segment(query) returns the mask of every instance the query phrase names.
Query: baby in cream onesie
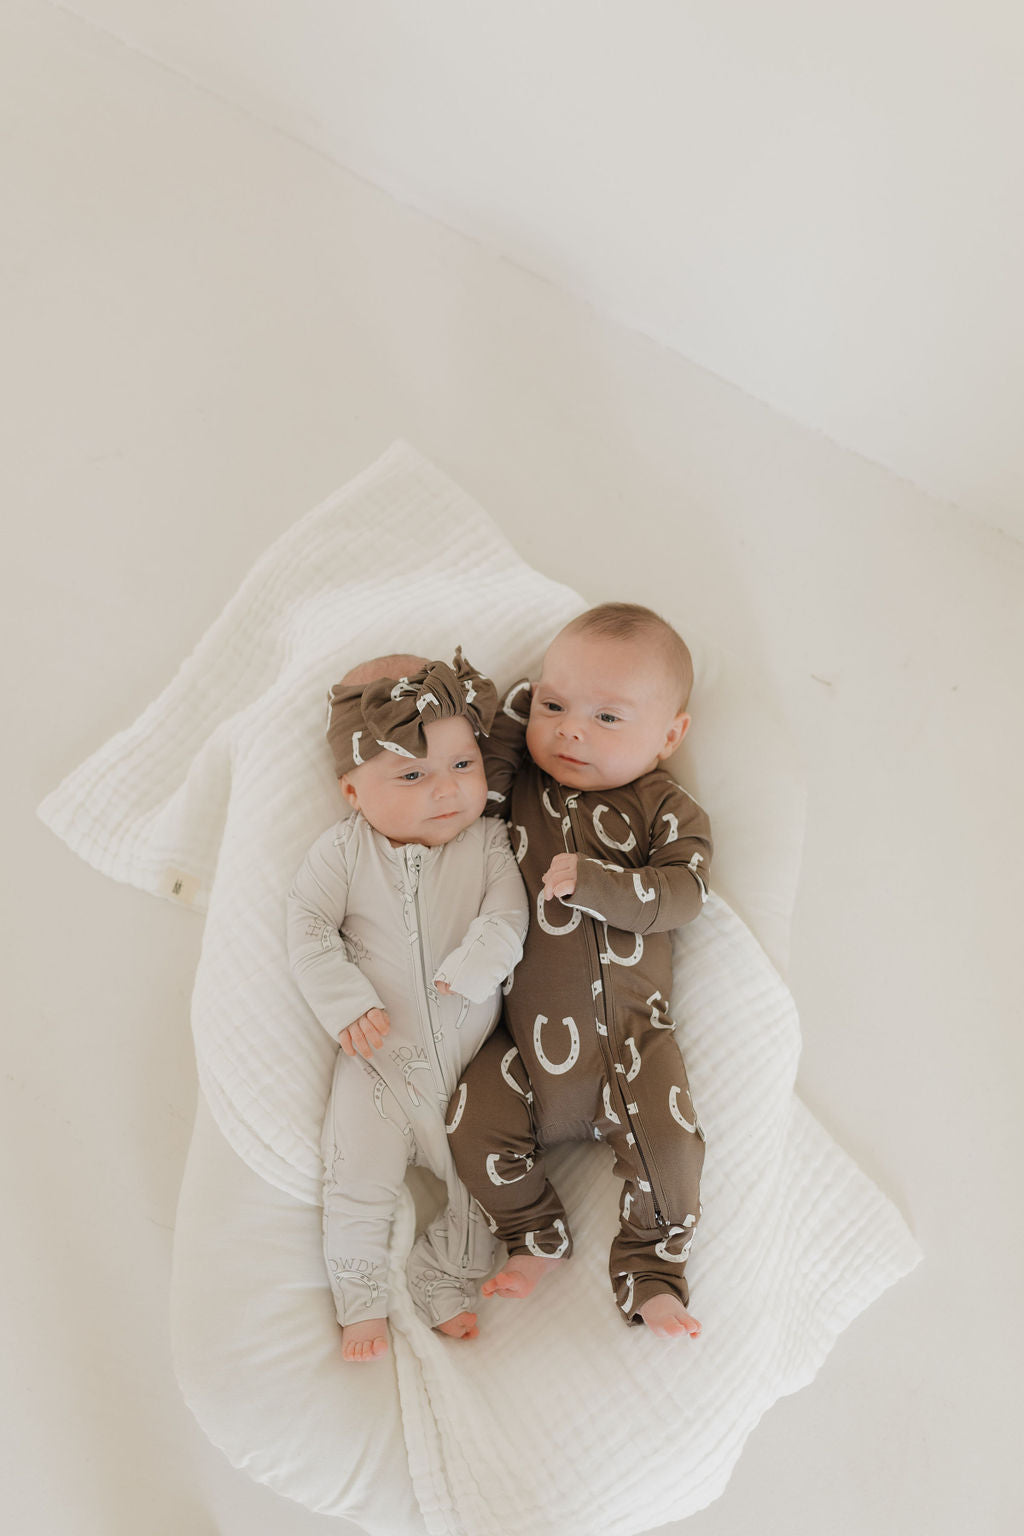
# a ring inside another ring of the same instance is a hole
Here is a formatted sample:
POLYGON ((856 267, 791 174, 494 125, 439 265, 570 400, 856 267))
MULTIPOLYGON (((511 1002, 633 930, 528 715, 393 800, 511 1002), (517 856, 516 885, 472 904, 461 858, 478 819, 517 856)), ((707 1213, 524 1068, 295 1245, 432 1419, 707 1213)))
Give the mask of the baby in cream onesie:
POLYGON ((323 1132, 325 1256, 347 1359, 369 1360, 387 1352, 388 1234, 407 1165, 426 1165, 446 1185, 446 1205, 416 1242, 407 1275, 414 1303, 430 1325, 453 1337, 476 1337, 476 1284, 491 1268, 494 1246, 487 1224, 455 1173, 444 1124, 445 1109, 462 1072, 499 1019, 502 984, 520 958, 527 925, 527 898, 503 821, 484 816, 487 787, 477 735, 489 732, 496 705, 495 688, 456 653, 451 666, 413 656, 384 657, 352 672, 330 692, 328 738, 349 816, 325 832, 310 849, 288 896, 288 943, 293 975, 320 1022, 340 1045, 323 1132))

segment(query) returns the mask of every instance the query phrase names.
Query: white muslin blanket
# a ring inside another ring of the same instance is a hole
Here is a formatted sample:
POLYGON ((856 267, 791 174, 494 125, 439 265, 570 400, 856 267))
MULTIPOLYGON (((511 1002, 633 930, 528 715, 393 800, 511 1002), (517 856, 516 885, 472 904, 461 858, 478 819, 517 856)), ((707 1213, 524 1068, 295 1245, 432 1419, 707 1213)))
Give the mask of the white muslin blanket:
MULTIPOLYGON (((761 945, 717 893, 698 920, 676 936, 675 1016, 708 1143, 702 1194, 704 1214, 687 1273, 705 1334, 698 1343, 668 1346, 623 1325, 612 1303, 605 1262, 618 1208, 609 1151, 594 1144, 558 1150, 557 1181, 574 1224, 576 1254, 529 1304, 486 1303, 480 1340, 465 1346, 430 1333, 413 1313, 401 1269, 414 1233, 411 1199, 400 1210, 393 1235, 393 1338, 410 1471, 428 1530, 440 1536, 591 1536, 638 1532, 702 1508, 721 1492, 748 1434, 770 1403, 810 1381, 845 1325, 921 1256, 898 1213, 811 1117, 793 1093, 800 1035, 791 996, 761 945)), ((192 1010, 199 1081, 222 1135, 255 1171, 302 1202, 320 1202, 320 1129, 334 1052, 292 981, 284 942, 284 895, 308 846, 341 812, 324 734, 326 689, 357 660, 404 649, 449 659, 456 644, 501 686, 536 668, 548 638, 585 602, 522 563, 486 514, 428 462, 401 443, 280 538, 257 564, 170 685, 138 719, 79 768, 40 807, 41 817, 76 851, 103 872, 207 913, 192 1010)), ((742 801, 705 725, 710 686, 705 674, 685 780, 709 810, 731 889, 779 963, 797 851, 762 847, 762 869, 729 860, 730 809, 742 801)))

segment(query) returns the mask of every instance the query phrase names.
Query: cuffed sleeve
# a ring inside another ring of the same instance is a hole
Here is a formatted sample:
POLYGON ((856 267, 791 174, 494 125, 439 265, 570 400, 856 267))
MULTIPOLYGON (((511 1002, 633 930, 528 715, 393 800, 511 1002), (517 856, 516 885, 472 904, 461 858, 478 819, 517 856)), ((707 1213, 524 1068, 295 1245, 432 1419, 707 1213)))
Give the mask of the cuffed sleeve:
POLYGON ((479 739, 488 785, 488 815, 507 818, 510 792, 526 751, 525 738, 532 694, 532 684, 525 678, 512 685, 501 700, 488 737, 479 739))
POLYGON ((522 956, 522 947, 528 925, 528 902, 524 884, 509 844, 507 829, 503 822, 488 818, 490 824, 488 834, 486 887, 479 914, 471 923, 461 944, 447 956, 435 974, 435 981, 444 981, 456 992, 474 1002, 485 1002, 511 972, 522 956))
POLYGON ((650 850, 646 866, 626 869, 609 861, 580 857, 575 892, 561 900, 566 907, 581 909, 619 929, 637 933, 662 932, 692 921, 701 911, 709 892, 709 873, 713 849, 708 818, 699 805, 679 789, 665 795, 652 820, 650 850))
POLYGON ((326 1031, 337 1044, 340 1033, 369 1009, 384 1007, 376 991, 357 966, 350 961, 340 933, 348 900, 348 873, 336 827, 321 836, 308 853, 287 896, 287 937, 291 969, 304 998, 326 1031))

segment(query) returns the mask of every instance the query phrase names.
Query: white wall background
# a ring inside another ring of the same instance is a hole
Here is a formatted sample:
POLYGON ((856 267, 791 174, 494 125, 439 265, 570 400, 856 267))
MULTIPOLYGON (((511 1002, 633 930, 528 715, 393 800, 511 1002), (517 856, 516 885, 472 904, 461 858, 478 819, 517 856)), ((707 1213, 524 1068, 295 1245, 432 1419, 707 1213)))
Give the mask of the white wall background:
POLYGON ((372 0, 76 0, 70 8, 443 221, 487 243, 743 389, 931 491, 1024 538, 1024 309, 1019 296, 1024 257, 1024 10, 1007 0, 772 0, 515 0, 372 0))
MULTIPOLYGON (((0 1177, 5 1220, 2 1504, 10 1529, 88 1536, 329 1536, 346 1528, 283 1503, 226 1466, 193 1426, 173 1384, 166 1331, 171 1228, 196 1092, 186 1015, 200 932, 195 916, 99 878, 32 819, 41 795, 156 693, 271 539, 401 434, 434 458, 495 514, 525 558, 594 599, 637 596, 690 623, 763 678, 794 734, 809 779, 808 825, 791 974, 806 1033, 800 1088, 813 1110, 907 1214, 927 1260, 845 1334, 813 1387, 775 1407, 754 1434, 724 1499, 687 1523, 680 1536, 963 1536, 1016 1536, 1024 1521, 1020 1478, 1022 1062, 1019 967, 1022 884, 1019 765, 1024 755, 1024 549, 437 223, 40 0, 0 4, 0 122, 5 234, 0 250, 4 543, 0 597, 6 749, 0 761, 6 943, 0 1177), (643 536, 609 568, 604 541, 628 513, 643 536)), ((231 47, 261 49, 273 5, 255 7, 231 47)), ((925 235, 907 227, 892 258, 905 271, 925 235)), ((951 342, 931 372, 956 379, 962 356, 951 342)), ((554 19, 546 57, 564 64, 569 42, 554 19)), ((162 13, 168 26, 200 14, 185 4, 162 13)), ((987 292, 981 257, 962 276, 987 292)), ((151 20, 162 14, 141 2, 123 14, 151 20)), ((208 35, 231 13, 210 3, 208 35)))

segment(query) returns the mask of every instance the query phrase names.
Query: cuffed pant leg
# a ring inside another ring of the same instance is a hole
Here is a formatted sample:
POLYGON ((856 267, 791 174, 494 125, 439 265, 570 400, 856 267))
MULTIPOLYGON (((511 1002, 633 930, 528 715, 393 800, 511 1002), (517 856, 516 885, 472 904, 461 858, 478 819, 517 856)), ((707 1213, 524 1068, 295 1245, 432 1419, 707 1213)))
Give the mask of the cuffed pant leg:
POLYGON ((615 1174, 624 1181, 620 1205, 620 1229, 611 1247, 609 1270, 616 1301, 629 1323, 642 1323, 638 1308, 655 1294, 669 1292, 688 1305, 689 1293, 685 1270, 700 1210, 700 1180, 704 1157, 704 1136, 690 1099, 685 1070, 676 1045, 666 1037, 644 1056, 642 1069, 630 1086, 642 1146, 629 1139, 628 1127, 624 1124, 605 1133, 616 1154, 615 1174))
POLYGON ((510 1253, 532 1253, 552 1257, 569 1257, 571 1244, 564 1208, 546 1176, 544 1157, 538 1146, 532 1106, 532 1092, 518 1052, 507 1031, 500 1027, 493 1033, 466 1070, 449 1105, 446 1127, 459 1176, 487 1215, 493 1232, 505 1242, 510 1253))
POLYGON ((398 1195, 410 1157, 413 1138, 403 1111, 389 1088, 365 1064, 339 1055, 322 1136, 322 1151, 325 1164, 323 1226, 325 1260, 340 1324, 388 1315, 388 1244, 398 1195))

